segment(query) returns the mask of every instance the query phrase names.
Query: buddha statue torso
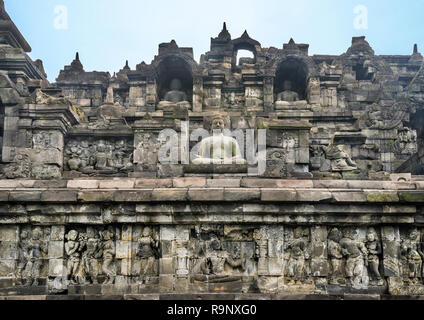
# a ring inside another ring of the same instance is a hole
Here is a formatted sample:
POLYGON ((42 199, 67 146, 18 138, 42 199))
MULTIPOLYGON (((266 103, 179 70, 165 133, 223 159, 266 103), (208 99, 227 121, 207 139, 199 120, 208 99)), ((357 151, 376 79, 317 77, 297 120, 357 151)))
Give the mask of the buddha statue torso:
POLYGON ((212 125, 212 130, 221 130, 221 134, 216 135, 206 138, 201 141, 200 148, 196 158, 193 161, 194 164, 246 164, 247 162, 243 157, 237 140, 229 136, 225 136, 222 132, 224 128, 224 122, 222 118, 218 118, 213 120, 212 125))
POLYGON ((188 108, 191 106, 187 100, 187 96, 186 94, 182 89, 182 84, 180 80, 178 79, 173 79, 170 84, 170 89, 165 95, 163 100, 159 103, 158 107, 161 109, 172 106, 184 106, 188 108))

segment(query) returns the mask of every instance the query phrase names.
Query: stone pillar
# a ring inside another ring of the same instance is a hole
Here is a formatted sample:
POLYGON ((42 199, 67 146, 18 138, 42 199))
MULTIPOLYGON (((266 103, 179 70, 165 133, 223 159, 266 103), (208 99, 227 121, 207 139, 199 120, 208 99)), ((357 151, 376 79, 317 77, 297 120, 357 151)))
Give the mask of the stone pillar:
POLYGON ((150 112, 155 111, 156 106, 158 101, 157 100, 158 95, 157 90, 157 84, 155 79, 151 78, 148 78, 150 79, 147 79, 146 92, 146 110, 144 111, 150 112))
POLYGON ((136 82, 130 82, 129 97, 129 106, 132 107, 136 107, 140 109, 140 111, 144 111, 144 110, 146 106, 146 82, 144 81, 138 81, 136 82))
POLYGON ((203 104, 203 80, 201 76, 196 76, 193 80, 193 112, 202 112, 203 104))
MULTIPOLYGON (((163 177, 168 176, 173 177, 182 175, 182 166, 178 164, 161 164, 159 161, 159 152, 162 146, 167 141, 159 141, 159 135, 161 131, 167 129, 175 131, 177 139, 176 122, 174 119, 165 119, 159 120, 151 119, 149 120, 140 120, 135 123, 133 127, 135 132, 134 141, 134 164, 136 165, 135 172, 135 176, 140 177, 154 178, 158 176, 163 177)), ((179 151, 177 149, 178 159, 180 159, 179 151)))
POLYGON ((328 264, 327 259, 328 261, 327 246, 327 227, 323 226, 316 226, 311 228, 311 272, 313 277, 327 278, 328 274, 328 264))
POLYGON ((187 292, 189 285, 189 267, 190 257, 188 247, 190 236, 190 226, 166 226, 164 225, 160 227, 160 237, 162 252, 162 256, 160 259, 159 266, 160 273, 159 280, 161 289, 164 292, 171 292, 174 290, 181 292, 187 292))
POLYGON ((319 78, 310 78, 307 87, 307 99, 309 104, 314 105, 320 105, 321 95, 320 82, 319 78))
POLYGON ((18 257, 19 231, 19 227, 16 225, 2 225, 0 228, 0 283, 2 287, 12 287, 14 284, 16 268, 16 265, 18 257))
POLYGON ((264 111, 268 113, 273 112, 274 112, 274 78, 269 76, 268 76, 264 78, 264 85, 263 89, 264 93, 264 111))
POLYGON ((268 291, 276 291, 278 288, 278 283, 279 277, 281 277, 283 273, 283 259, 284 237, 284 226, 278 225, 280 226, 270 226, 260 227, 255 234, 255 239, 257 247, 258 267, 258 284, 261 290, 268 291))
POLYGON ((49 265, 48 266, 48 291, 51 293, 56 293, 66 291, 67 283, 66 284, 67 277, 66 262, 64 254, 65 250, 64 248, 65 236, 65 226, 52 226, 48 250, 49 265))
POLYGON ((221 108, 222 92, 222 87, 225 79, 225 75, 218 75, 208 79, 208 80, 203 83, 204 87, 203 91, 204 95, 204 101, 205 109, 210 110, 216 110, 221 108))

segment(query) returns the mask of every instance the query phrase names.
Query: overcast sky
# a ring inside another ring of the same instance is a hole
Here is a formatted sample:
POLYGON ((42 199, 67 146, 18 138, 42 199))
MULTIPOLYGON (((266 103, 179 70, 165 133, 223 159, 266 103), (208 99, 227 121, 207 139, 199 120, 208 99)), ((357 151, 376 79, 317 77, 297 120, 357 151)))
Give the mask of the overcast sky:
POLYGON ((158 44, 175 39, 180 46, 193 47, 196 60, 209 49, 211 37, 217 37, 225 20, 233 38, 238 38, 246 28, 251 37, 261 42, 263 47, 275 46, 279 48, 292 37, 297 43, 310 43, 310 54, 340 54, 345 52, 350 45, 352 36, 365 35, 377 54, 411 54, 414 42, 424 49, 424 0, 359 0, 216 0, 212 1, 190 0, 5 0, 6 9, 13 20, 33 49, 30 55, 34 59, 42 59, 50 82, 54 82, 60 70, 71 62, 77 50, 86 71, 108 71, 112 73, 122 68, 127 58, 132 68, 142 61, 151 62, 158 49, 158 44))

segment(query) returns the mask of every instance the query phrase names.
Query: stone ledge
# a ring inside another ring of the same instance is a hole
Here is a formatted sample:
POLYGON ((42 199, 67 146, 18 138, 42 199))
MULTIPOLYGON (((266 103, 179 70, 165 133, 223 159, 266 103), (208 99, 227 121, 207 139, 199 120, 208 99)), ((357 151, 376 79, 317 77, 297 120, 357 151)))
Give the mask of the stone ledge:
POLYGON ((397 182, 360 180, 356 181, 344 180, 301 180, 279 179, 253 178, 234 178, 236 177, 226 178, 187 177, 185 178, 162 179, 142 178, 122 178, 104 179, 96 178, 92 179, 54 180, 0 180, 0 190, 33 189, 113 189, 124 190, 128 189, 181 188, 243 188, 247 189, 252 188, 264 188, 268 189, 279 188, 312 189, 329 189, 362 190, 415 191, 424 190, 424 181, 397 182))
POLYGON ((150 202, 254 202, 260 201, 265 202, 288 203, 296 202, 301 203, 329 203, 333 204, 340 203, 386 204, 399 203, 421 205, 424 201, 424 190, 399 191, 395 190, 382 190, 334 189, 300 188, 216 188, 204 187, 202 188, 160 188, 98 189, 22 189, 0 190, 0 203, 12 203, 16 202, 27 203, 58 203, 123 202, 135 203, 150 202))

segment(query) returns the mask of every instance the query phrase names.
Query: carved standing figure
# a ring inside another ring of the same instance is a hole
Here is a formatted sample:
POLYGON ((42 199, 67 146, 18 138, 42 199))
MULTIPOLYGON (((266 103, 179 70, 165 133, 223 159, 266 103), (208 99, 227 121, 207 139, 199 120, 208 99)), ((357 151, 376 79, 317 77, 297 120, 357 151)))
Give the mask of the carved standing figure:
POLYGON ((39 228, 35 228, 32 232, 32 238, 29 246, 30 250, 29 261, 27 267, 30 276, 28 285, 33 284, 31 285, 37 286, 39 283, 40 272, 42 264, 43 253, 47 253, 47 248, 42 241, 43 231, 39 228))
POLYGON ((331 272, 331 276, 329 282, 331 284, 337 284, 344 278, 343 269, 343 256, 341 247, 340 242, 343 236, 341 231, 335 228, 330 231, 328 238, 328 255, 330 260, 331 272))
POLYGON ((116 270, 114 262, 116 251, 115 243, 113 237, 113 232, 109 230, 103 231, 103 263, 102 268, 103 272, 106 276, 106 280, 105 280, 104 284, 113 284, 115 280, 116 274, 116 270))
POLYGON ((65 244, 65 251, 68 258, 67 267, 67 275, 69 281, 73 284, 78 284, 78 272, 80 268, 80 243, 78 240, 79 233, 75 230, 71 230, 66 236, 67 241, 65 244))
POLYGON ((143 231, 142 235, 138 240, 138 246, 136 256, 141 259, 141 270, 140 279, 143 284, 149 281, 149 277, 155 273, 155 263, 159 256, 159 249, 158 251, 159 246, 158 242, 153 239, 153 232, 151 228, 145 227, 143 231))
POLYGON ((303 236, 303 228, 299 227, 293 230, 294 239, 288 241, 285 246, 285 250, 289 254, 287 265, 287 276, 291 279, 289 284, 293 284, 303 282, 305 279, 307 269, 306 264, 306 260, 309 259, 308 245, 308 241, 303 236))
POLYGON ((102 256, 102 252, 101 243, 97 232, 92 228, 88 228, 87 233, 88 239, 86 245, 86 249, 83 255, 83 259, 85 268, 90 279, 93 284, 98 284, 99 266, 99 260, 102 256))
POLYGON ((407 239, 402 242, 401 248, 401 252, 402 256, 407 263, 406 270, 407 275, 409 278, 411 283, 418 284, 422 276, 422 264, 423 254, 421 250, 419 233, 418 233, 417 229, 412 229, 409 234, 407 239))
POLYGON ((344 238, 340 242, 342 249, 343 256, 347 257, 346 258, 346 275, 348 279, 350 284, 355 288, 359 288, 362 284, 362 280, 364 273, 365 261, 368 257, 368 253, 366 248, 363 242, 358 239, 357 230, 347 230, 344 238))
POLYGON ((29 241, 29 237, 28 232, 24 230, 24 231, 21 232, 19 245, 18 250, 18 259, 16 277, 21 283, 25 285, 29 285, 30 280, 28 276, 27 267, 28 264, 30 260, 30 255, 31 249, 29 241))
POLYGON ((379 242, 377 233, 373 227, 368 229, 366 246, 368 253, 368 266, 370 273, 371 278, 377 281, 377 285, 382 286, 384 283, 379 269, 380 263, 380 257, 382 253, 382 247, 380 242, 379 242))

